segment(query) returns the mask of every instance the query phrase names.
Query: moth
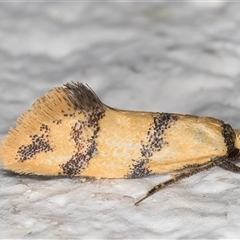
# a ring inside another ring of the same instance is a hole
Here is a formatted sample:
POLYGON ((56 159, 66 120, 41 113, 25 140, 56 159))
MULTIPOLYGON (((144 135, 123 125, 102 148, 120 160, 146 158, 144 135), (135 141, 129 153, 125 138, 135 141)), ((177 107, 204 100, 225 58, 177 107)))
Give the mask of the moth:
POLYGON ((146 198, 167 186, 180 180, 212 167, 218 166, 236 173, 240 173, 240 168, 234 162, 239 161, 240 131, 234 129, 228 124, 215 118, 171 113, 147 112, 122 110, 110 107, 100 101, 96 94, 87 86, 79 82, 75 83, 71 82, 51 90, 32 105, 31 109, 20 116, 15 127, 10 129, 9 133, 2 141, 0 145, 0 161, 5 169, 22 174, 30 174, 47 176, 79 176, 95 178, 140 178, 152 175, 170 173, 172 178, 155 186, 141 199, 135 203, 137 205, 146 198))

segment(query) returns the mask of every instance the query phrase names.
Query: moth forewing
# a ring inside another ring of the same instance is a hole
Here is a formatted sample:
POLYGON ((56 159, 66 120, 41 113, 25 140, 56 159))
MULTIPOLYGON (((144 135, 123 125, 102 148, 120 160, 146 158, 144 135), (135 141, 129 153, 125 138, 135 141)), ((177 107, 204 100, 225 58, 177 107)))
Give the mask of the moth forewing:
POLYGON ((235 172, 239 171, 229 161, 238 159, 238 148, 240 148, 240 130, 232 130, 231 126, 218 119, 206 117, 201 117, 171 113, 161 113, 130 111, 116 109, 103 104, 91 89, 81 83, 68 83, 63 87, 55 88, 34 103, 31 109, 20 117, 17 124, 2 141, 0 147, 0 160, 4 168, 18 173, 42 175, 48 175, 83 176, 101 178, 139 178, 157 174, 176 172, 174 178, 151 189, 148 196, 168 185, 183 178, 217 165, 235 172))

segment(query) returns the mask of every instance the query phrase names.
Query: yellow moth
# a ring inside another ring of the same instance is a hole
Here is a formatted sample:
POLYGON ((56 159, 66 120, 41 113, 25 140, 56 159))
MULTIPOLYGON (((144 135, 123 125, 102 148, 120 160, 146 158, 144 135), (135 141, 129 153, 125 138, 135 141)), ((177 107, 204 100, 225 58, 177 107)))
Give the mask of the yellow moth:
POLYGON ((216 165, 234 172, 240 172, 240 168, 232 162, 239 160, 240 131, 232 129, 230 125, 218 119, 207 117, 201 117, 171 113, 162 113, 131 111, 116 109, 103 104, 94 92, 89 87, 79 83, 68 83, 61 87, 54 88, 34 103, 30 110, 19 117, 16 127, 10 129, 9 133, 1 143, 0 148, 0 161, 5 169, 22 174, 80 176, 98 178, 139 178, 157 174, 171 173, 173 178, 157 185, 150 190, 147 195, 136 203, 137 204, 147 197, 170 184, 216 165))

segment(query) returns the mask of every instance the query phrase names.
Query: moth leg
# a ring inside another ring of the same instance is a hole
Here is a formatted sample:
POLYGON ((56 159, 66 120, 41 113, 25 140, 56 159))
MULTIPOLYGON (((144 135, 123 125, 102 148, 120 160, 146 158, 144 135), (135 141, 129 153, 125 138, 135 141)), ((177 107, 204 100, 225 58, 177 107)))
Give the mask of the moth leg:
POLYGON ((199 167, 203 167, 203 166, 208 164, 210 162, 205 162, 207 163, 199 164, 189 164, 184 166, 183 168, 175 170, 174 172, 170 173, 171 174, 173 175, 171 176, 175 176, 176 174, 177 173, 189 171, 195 169, 199 167))
POLYGON ((214 161, 210 161, 206 163, 205 163, 198 167, 194 168, 190 170, 185 171, 181 173, 177 174, 172 178, 166 181, 154 186, 151 190, 149 190, 145 197, 142 198, 133 205, 139 205, 140 201, 141 202, 158 191, 164 188, 169 185, 174 183, 178 181, 193 175, 200 172, 208 169, 214 166, 216 166, 216 164, 214 161))
POLYGON ((230 160, 226 157, 222 157, 224 158, 215 159, 214 161, 216 165, 217 166, 218 166, 226 170, 228 170, 235 173, 240 173, 240 167, 229 161, 230 160))
POLYGON ((237 157, 236 157, 228 159, 228 161, 235 162, 240 162, 240 156, 239 156, 237 157))

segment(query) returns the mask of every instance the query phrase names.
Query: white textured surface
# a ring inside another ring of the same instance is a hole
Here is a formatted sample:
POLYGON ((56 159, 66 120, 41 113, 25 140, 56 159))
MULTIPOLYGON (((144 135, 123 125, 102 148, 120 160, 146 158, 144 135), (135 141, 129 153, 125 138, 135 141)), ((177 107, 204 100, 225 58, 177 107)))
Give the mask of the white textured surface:
MULTIPOLYGON (((235 127, 240 127, 240 31, 240 4, 218 2, 206 3, 94 3, 0 3, 0 139, 5 136, 9 127, 14 125, 17 117, 30 106, 33 101, 51 88, 69 81, 81 81, 90 85, 105 103, 114 107, 141 110, 188 113, 212 116, 225 120, 235 127)), ((0 169, 0 238, 51 239, 92 238, 216 238, 238 238, 240 234, 240 175, 217 168, 213 168, 176 184, 152 196, 137 207, 132 204, 155 184, 164 180, 166 176, 160 176, 131 180, 98 180, 81 183, 80 179, 27 177, 14 175, 0 169)))

